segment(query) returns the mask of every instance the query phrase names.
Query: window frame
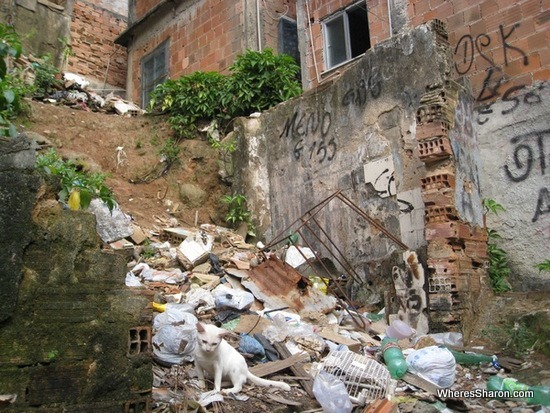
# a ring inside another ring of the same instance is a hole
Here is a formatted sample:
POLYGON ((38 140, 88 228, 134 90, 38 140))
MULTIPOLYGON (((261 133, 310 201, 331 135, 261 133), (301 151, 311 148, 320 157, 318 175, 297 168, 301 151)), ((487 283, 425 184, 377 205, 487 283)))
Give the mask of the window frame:
POLYGON ((169 38, 158 45, 153 51, 142 57, 140 62, 141 82, 141 91, 140 91, 142 107, 145 108, 149 103, 151 94, 155 87, 170 78, 169 57, 169 38), (164 53, 164 64, 165 70, 163 75, 155 77, 154 68, 156 65, 156 60, 154 60, 164 53), (146 85, 145 82, 145 65, 148 64, 153 59, 153 80, 146 85), (149 85, 154 85, 150 89, 149 85))
MULTIPOLYGON (((326 17, 322 22, 323 36, 323 47, 325 66, 325 71, 330 71, 343 65, 365 54, 364 52, 356 56, 352 56, 352 43, 350 33, 349 16, 349 12, 355 9, 360 9, 362 4, 366 8, 364 0, 363 0, 345 7, 344 9, 326 17), (345 48, 346 58, 345 60, 335 64, 331 63, 333 58, 329 52, 329 31, 326 25, 339 18, 343 18, 345 48)), ((371 46, 370 41, 370 33, 369 26, 367 26, 369 40, 369 44, 366 50, 370 49, 371 46)))

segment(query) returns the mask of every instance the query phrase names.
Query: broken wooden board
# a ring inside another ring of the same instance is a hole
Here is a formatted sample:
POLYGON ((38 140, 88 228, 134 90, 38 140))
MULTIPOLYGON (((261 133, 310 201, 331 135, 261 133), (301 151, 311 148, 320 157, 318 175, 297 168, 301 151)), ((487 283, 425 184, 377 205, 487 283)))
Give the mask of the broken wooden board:
POLYGON ((361 343, 357 341, 341 335, 337 332, 329 328, 325 327, 317 334, 325 339, 329 340, 337 344, 346 345, 351 351, 358 352, 361 348, 361 343))
POLYGON ((407 371, 401 380, 405 381, 405 382, 421 389, 432 394, 437 395, 437 390, 440 389, 437 385, 421 377, 407 371))
POLYGON ((272 309, 279 308, 288 308, 295 311, 299 314, 301 311, 316 312, 326 314, 332 311, 335 307, 337 302, 336 298, 330 295, 326 295, 310 285, 297 270, 282 261, 275 256, 271 257, 258 266, 248 271, 248 276, 242 279, 242 285, 252 292, 255 297, 264 303, 265 307, 272 309))
POLYGON ((304 361, 304 360, 310 356, 304 352, 295 354, 285 359, 259 364, 255 366, 250 368, 249 371, 258 377, 264 377, 269 375, 280 371, 290 367, 297 363, 304 361))
MULTIPOLYGON (((313 391, 313 379, 311 378, 306 380, 302 379, 297 379, 310 398, 315 398, 313 391)), ((305 370, 300 362, 297 362, 290 366, 291 371, 297 376, 302 377, 311 377, 305 370)), ((272 344, 282 358, 285 359, 292 357, 290 352, 284 344, 276 342, 272 344)))
POLYGON ((272 322, 264 317, 258 315, 250 314, 243 314, 233 332, 239 333, 254 334, 262 334, 265 328, 273 324, 272 322))

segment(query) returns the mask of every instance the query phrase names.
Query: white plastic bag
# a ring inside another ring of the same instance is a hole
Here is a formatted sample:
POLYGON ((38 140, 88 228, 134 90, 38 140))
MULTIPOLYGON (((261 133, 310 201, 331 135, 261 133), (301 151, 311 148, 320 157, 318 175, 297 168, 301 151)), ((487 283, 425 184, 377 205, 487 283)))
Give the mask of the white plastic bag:
POLYGON ((415 351, 408 355, 406 359, 407 367, 410 372, 419 376, 433 383, 441 388, 447 388, 452 386, 455 382, 456 370, 456 362, 454 356, 447 348, 435 346, 430 346, 415 351))
POLYGON ((250 308, 255 299, 253 295, 246 291, 230 288, 227 287, 221 284, 213 290, 212 293, 214 297, 216 306, 218 309, 225 308, 232 308, 238 310, 242 310, 250 308))
POLYGON ((180 364, 185 361, 193 361, 193 354, 196 344, 196 329, 195 325, 188 325, 176 326, 168 324, 161 327, 153 337, 152 342, 154 355, 160 360, 169 364, 180 364))
POLYGON ((192 312, 192 307, 190 304, 188 308, 183 307, 181 308, 167 307, 166 311, 155 316, 153 323, 153 328, 157 330, 166 325, 188 325, 195 326, 198 320, 195 316, 189 312, 190 308, 192 312))
POLYGON ((350 413, 353 408, 350 398, 344 383, 337 377, 323 370, 321 370, 314 379, 313 390, 315 397, 322 407, 325 413, 350 413))

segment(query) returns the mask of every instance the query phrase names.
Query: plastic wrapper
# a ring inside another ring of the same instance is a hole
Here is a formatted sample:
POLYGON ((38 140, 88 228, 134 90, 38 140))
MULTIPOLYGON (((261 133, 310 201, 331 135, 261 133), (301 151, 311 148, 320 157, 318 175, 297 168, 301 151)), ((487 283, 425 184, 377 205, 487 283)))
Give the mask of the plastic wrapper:
POLYGON ((434 346, 430 346, 414 351, 406 357, 407 367, 410 372, 419 376, 433 383, 442 388, 446 388, 450 387, 454 384, 456 373, 456 362, 452 353, 447 349, 443 347, 434 346))

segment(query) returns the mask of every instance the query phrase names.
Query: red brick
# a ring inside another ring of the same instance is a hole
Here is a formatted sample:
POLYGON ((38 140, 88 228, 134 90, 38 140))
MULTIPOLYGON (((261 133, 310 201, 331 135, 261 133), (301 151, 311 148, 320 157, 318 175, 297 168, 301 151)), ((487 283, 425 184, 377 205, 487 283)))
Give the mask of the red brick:
POLYGON ((549 78, 550 80, 550 69, 544 69, 542 70, 534 71, 533 76, 533 81, 543 81, 541 80, 548 81, 549 78))
POLYGON ((474 22, 480 19, 481 15, 479 5, 475 5, 466 9, 463 11, 464 15, 464 22, 467 24, 474 22))
POLYGON ((486 18, 495 14, 498 13, 499 9, 498 2, 495 0, 486 0, 481 2, 480 7, 481 16, 482 18, 486 18))
MULTIPOLYGON (((535 51, 547 48, 550 40, 549 37, 549 31, 542 32, 536 33, 527 38, 528 48, 531 51, 535 51)), ((549 54, 547 50, 546 53, 542 53, 543 56, 549 54)), ((540 65, 545 66, 545 64, 542 60, 540 65)))
POLYGON ((418 155, 421 160, 426 163, 429 163, 437 161, 448 158, 453 154, 451 144, 448 138, 444 137, 440 137, 433 139, 428 139, 420 141, 418 145, 418 155))
POLYGON ((541 67, 540 57, 538 53, 534 53, 528 56, 528 65, 523 64, 525 63, 524 58, 519 58, 510 62, 509 64, 505 66, 504 71, 508 76, 513 77, 521 74, 528 73, 541 67))
POLYGON ((431 122, 418 125, 416 131, 416 139, 419 140, 427 139, 437 137, 448 136, 449 124, 445 122, 441 121, 434 121, 436 122, 431 122))

